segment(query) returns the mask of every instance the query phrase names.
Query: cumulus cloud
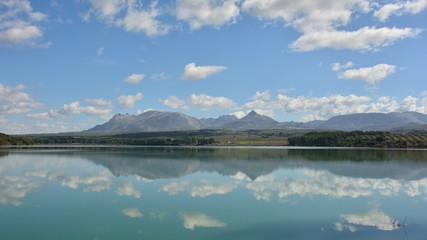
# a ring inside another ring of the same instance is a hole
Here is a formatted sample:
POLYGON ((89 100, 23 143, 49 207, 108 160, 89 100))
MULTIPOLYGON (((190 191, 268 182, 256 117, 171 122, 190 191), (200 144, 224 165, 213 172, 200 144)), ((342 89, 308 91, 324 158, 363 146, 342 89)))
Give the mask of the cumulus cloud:
POLYGON ((341 64, 338 62, 332 64, 332 71, 337 72, 335 71, 339 71, 343 69, 347 69, 353 66, 354 64, 350 61, 346 62, 348 63, 342 64, 341 64))
POLYGON ((18 85, 14 87, 12 86, 7 86, 0 83, 0 113, 13 114, 18 114, 27 113, 31 111, 42 107, 42 104, 31 98, 27 93, 23 92, 26 86, 22 85, 18 85))
POLYGON ((213 109, 226 108, 232 108, 236 106, 236 103, 235 103, 230 99, 223 97, 213 97, 205 94, 201 94, 197 95, 193 93, 190 97, 189 101, 193 106, 198 107, 205 110, 213 109))
POLYGON ((347 70, 337 76, 341 79, 343 79, 358 80, 365 81, 370 84, 374 84, 382 80, 391 74, 395 73, 396 67, 397 66, 386 64, 379 64, 372 67, 361 68, 357 69, 353 69, 347 70))
POLYGON ((238 111, 231 113, 239 118, 244 117, 248 111, 253 110, 260 114, 271 117, 275 116, 277 111, 302 115, 302 121, 321 120, 327 119, 333 116, 356 113, 370 113, 374 112, 383 113, 393 112, 416 111, 422 113, 427 113, 427 93, 419 97, 411 96, 407 96, 400 100, 394 97, 386 96, 381 96, 374 98, 368 96, 352 94, 347 95, 335 94, 319 97, 308 95, 291 96, 280 91, 273 99, 267 91, 255 93, 250 102, 239 105, 232 100, 224 97, 213 97, 203 94, 198 95, 194 94, 186 99, 172 96, 165 100, 160 100, 164 105, 176 109, 182 109, 187 110, 193 107, 199 108, 203 110, 221 108, 234 109, 238 111))
POLYGON ((143 80, 145 76, 144 74, 132 74, 130 75, 123 80, 126 83, 136 84, 143 80))
POLYGON ((175 96, 170 96, 170 97, 164 100, 162 100, 163 105, 170 107, 174 109, 182 109, 186 110, 190 108, 189 107, 187 104, 187 101, 184 99, 179 98, 175 96))
POLYGON ((248 102, 243 105, 243 108, 250 110, 248 111, 255 110, 256 110, 256 112, 261 114, 261 112, 266 113, 261 115, 272 116, 274 115, 274 112, 271 111, 271 109, 261 109, 268 105, 268 100, 272 99, 268 90, 261 92, 257 91, 253 97, 252 96, 252 101, 248 102))
POLYGON ((226 70, 226 66, 198 66, 193 62, 194 63, 190 63, 185 66, 184 72, 181 78, 184 80, 199 80, 204 79, 212 75, 220 72, 226 70))
POLYGON ((170 26, 161 23, 157 18, 160 14, 158 9, 156 7, 156 3, 155 0, 147 10, 142 10, 139 8, 133 7, 129 7, 126 15, 123 19, 119 19, 117 22, 118 25, 123 27, 126 31, 139 32, 143 32, 147 35, 152 37, 153 36, 164 35, 168 33, 170 29, 170 26))
POLYGON ((127 108, 131 108, 134 107, 135 104, 142 99, 143 99, 143 95, 142 93, 138 93, 134 95, 124 95, 117 98, 118 101, 121 107, 127 108))
POLYGON ((419 34, 421 30, 409 28, 376 28, 366 26, 353 31, 338 30, 339 27, 344 27, 348 25, 352 19, 352 15, 362 14, 366 14, 372 10, 374 5, 367 0, 348 0, 344 1, 324 0, 302 1, 297 2, 290 0, 273 0, 269 1, 257 0, 245 0, 242 5, 244 11, 263 20, 280 20, 285 22, 287 26, 291 26, 303 34, 302 36, 288 46, 295 51, 311 51, 324 48, 360 50, 365 50, 372 51, 392 44, 397 40, 415 36, 419 34))
POLYGON ((270 95, 269 90, 267 90, 263 92, 257 91, 253 97, 251 98, 254 100, 270 100, 271 96, 270 95))
POLYGON ((123 9, 126 5, 127 0, 91 0, 91 3, 94 9, 99 12, 102 16, 107 17, 113 16, 123 9))
POLYGON ((324 0, 302 1, 297 2, 290 0, 273 0, 269 1, 257 0, 245 0, 242 6, 243 10, 261 19, 274 20, 282 20, 299 30, 305 32, 316 30, 323 30, 345 25, 350 21, 353 11, 366 12, 370 10, 369 1, 363 0, 352 0, 342 1, 324 0))
POLYGON ((236 111, 238 112, 233 112, 232 115, 236 116, 238 119, 243 118, 245 116, 247 115, 245 114, 248 114, 243 111, 236 111))
MULTIPOLYGON (((170 26, 159 21, 160 11, 157 7, 157 1, 154 1, 148 6, 141 2, 134 0, 91 0, 92 10, 100 20, 115 26, 122 27, 125 31, 138 32, 142 32, 151 37, 153 36, 166 35, 170 30, 170 26)), ((84 19, 88 19, 91 17, 86 14, 84 19)))
POLYGON ((192 29, 199 29, 204 26, 212 26, 218 28, 228 23, 233 23, 236 19, 240 12, 238 5, 239 0, 177 0, 175 14, 178 20, 184 21, 188 23, 192 29))
POLYGON ((272 101, 267 102, 263 105, 264 109, 283 111, 287 113, 303 113, 303 121, 307 121, 321 119, 319 120, 327 119, 334 116, 339 115, 357 113, 380 112, 381 113, 410 111, 417 111, 425 114, 427 111, 423 104, 423 99, 417 98, 412 96, 408 96, 401 100, 387 96, 381 96, 377 98, 372 98, 367 96, 351 94, 349 95, 344 95, 336 94, 322 97, 306 96, 301 95, 294 97, 283 94, 278 94, 276 98, 272 101))
POLYGON ((187 99, 182 99, 175 96, 170 96, 169 98, 162 101, 163 104, 172 108, 176 109, 180 108, 181 109, 187 110, 191 107, 195 107, 204 110, 218 109, 222 109, 226 108, 231 109, 238 105, 232 100, 228 98, 220 96, 219 97, 215 97, 204 94, 193 94, 187 99))
POLYGON ((392 45, 396 41, 402 39, 414 37, 421 33, 421 29, 388 27, 379 28, 371 27, 364 27, 354 31, 341 31, 335 30, 310 32, 306 33, 289 45, 291 49, 302 52, 315 50, 323 48, 358 50, 374 51, 386 46, 392 45))
POLYGON ((140 198, 142 194, 141 192, 135 189, 134 188, 132 183, 131 182, 127 182, 123 184, 116 190, 116 193, 121 196, 127 196, 131 197, 140 198))
POLYGON ((104 119, 108 119, 112 113, 112 104, 111 100, 105 100, 101 98, 99 99, 88 99, 90 98, 84 100, 90 105, 82 106, 78 100, 68 104, 64 104, 62 108, 57 111, 50 111, 47 115, 53 118, 57 116, 57 114, 65 115, 74 114, 80 114, 93 115, 98 116, 104 119))
POLYGON ((165 80, 169 79, 170 78, 168 74, 164 72, 159 72, 161 73, 157 73, 151 74, 151 79, 154 80, 158 81, 165 80))
POLYGON ((29 1, 27 0, 10 0, 0 2, 0 46, 4 45, 9 46, 24 45, 38 47, 48 47, 51 43, 43 44, 39 44, 39 40, 43 37, 43 32, 37 24, 48 17, 43 13, 34 11, 29 1))
POLYGON ((193 230, 198 227, 212 228, 216 228, 225 227, 227 224, 216 219, 206 215, 207 214, 196 212, 181 212, 180 215, 181 216, 183 220, 183 224, 184 228, 191 230, 193 230))
POLYGON ((142 212, 138 211, 140 210, 136 208, 126 208, 121 211, 124 215, 129 217, 132 218, 142 218, 143 216, 142 212))
POLYGON ((384 5, 379 9, 374 12, 374 16, 378 18, 381 21, 386 21, 390 16, 394 15, 399 16, 405 14, 417 14, 423 11, 427 6, 427 0, 414 0, 406 1, 408 0, 403 1, 401 0, 399 1, 395 1, 392 3, 388 3, 384 5))

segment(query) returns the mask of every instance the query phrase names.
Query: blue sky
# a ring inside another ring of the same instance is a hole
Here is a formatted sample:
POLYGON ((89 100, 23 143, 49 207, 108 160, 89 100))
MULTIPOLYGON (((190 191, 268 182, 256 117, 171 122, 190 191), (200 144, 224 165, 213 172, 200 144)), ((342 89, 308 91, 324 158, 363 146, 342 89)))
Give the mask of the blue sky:
POLYGON ((117 113, 139 114, 150 109, 182 112, 199 118, 216 117, 223 114, 234 114, 240 117, 252 110, 280 121, 306 121, 329 118, 336 115, 363 112, 386 112, 415 111, 427 113, 426 63, 427 51, 427 0, 391 1, 347 0, 340 1, 330 0, 188 0, 166 1, 128 0, 51 0, 39 1, 17 0, 0 0, 0 131, 11 134, 74 131, 84 130, 106 121, 117 113))

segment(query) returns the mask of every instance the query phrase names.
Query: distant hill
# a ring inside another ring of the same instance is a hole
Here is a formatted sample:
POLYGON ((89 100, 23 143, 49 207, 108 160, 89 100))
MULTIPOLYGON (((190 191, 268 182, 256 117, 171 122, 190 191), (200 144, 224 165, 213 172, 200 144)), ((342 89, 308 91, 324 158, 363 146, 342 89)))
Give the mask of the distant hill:
POLYGON ((365 131, 381 131, 401 127, 412 128, 410 127, 422 124, 427 124, 427 115, 416 112, 404 112, 400 113, 394 112, 392 113, 364 113, 344 115, 333 117, 326 121, 318 125, 316 128, 322 129, 326 129, 348 131, 360 130, 365 131))
POLYGON ((201 119, 205 126, 207 126, 210 128, 222 128, 226 125, 239 120, 235 115, 222 115, 221 117, 215 118, 201 119))
POLYGON ((325 121, 318 120, 305 123, 299 122, 279 122, 267 116, 262 115, 252 111, 240 119, 233 115, 224 115, 217 118, 199 119, 178 112, 148 111, 139 115, 117 114, 107 122, 87 130, 87 132, 111 133, 120 132, 145 132, 168 131, 177 131, 211 129, 246 130, 283 129, 322 129, 346 131, 353 131, 357 130, 364 131, 395 131, 410 132, 413 130, 425 129, 427 122, 427 115, 416 112, 370 113, 362 113, 337 116, 325 121))
POLYGON ((252 111, 242 118, 229 123, 222 126, 222 128, 227 129, 245 130, 252 129, 276 129, 280 127, 280 122, 276 121, 269 117, 262 115, 259 114, 254 111, 252 111))
POLYGON ((137 116, 133 115, 125 115, 119 114, 115 115, 112 119, 102 125, 98 125, 88 130, 90 132, 138 132, 161 131, 193 130, 197 130, 203 128, 204 125, 202 121, 196 118, 186 115, 182 113, 174 112, 148 111, 137 116))
POLYGON ((281 128, 281 124, 269 117, 261 115, 253 111, 252 111, 244 117, 240 119, 233 115, 223 115, 218 118, 200 119, 195 118, 182 113, 175 112, 148 111, 139 115, 119 114, 116 115, 107 122, 101 125, 98 125, 86 131, 89 132, 142 132, 165 131, 197 130, 204 129, 232 129, 237 130, 260 129, 272 129, 281 128))

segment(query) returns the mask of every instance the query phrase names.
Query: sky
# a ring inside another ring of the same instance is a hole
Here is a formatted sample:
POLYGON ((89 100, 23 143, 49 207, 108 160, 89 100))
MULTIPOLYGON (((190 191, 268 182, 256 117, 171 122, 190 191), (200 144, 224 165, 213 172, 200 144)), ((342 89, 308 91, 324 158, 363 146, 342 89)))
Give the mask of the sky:
POLYGON ((299 121, 324 120, 337 115, 354 113, 415 111, 427 114, 427 85, 426 78, 427 60, 427 0, 340 0, 193 0, 159 1, 136 0, 0 0, 0 132, 11 134, 80 131, 105 122, 118 113, 140 114, 149 110, 181 112, 199 118, 209 118, 232 113, 240 118, 252 110, 280 121, 299 121))

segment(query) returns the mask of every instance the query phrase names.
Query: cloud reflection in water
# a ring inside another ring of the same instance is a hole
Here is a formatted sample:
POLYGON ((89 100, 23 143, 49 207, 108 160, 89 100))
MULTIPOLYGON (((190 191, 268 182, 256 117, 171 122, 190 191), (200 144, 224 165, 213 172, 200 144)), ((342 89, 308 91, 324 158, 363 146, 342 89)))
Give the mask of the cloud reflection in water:
POLYGON ((181 212, 180 215, 181 216, 183 220, 183 224, 184 228, 191 230, 193 230, 198 227, 211 228, 221 228, 226 226, 227 224, 216 219, 206 215, 207 214, 196 212, 181 212))

